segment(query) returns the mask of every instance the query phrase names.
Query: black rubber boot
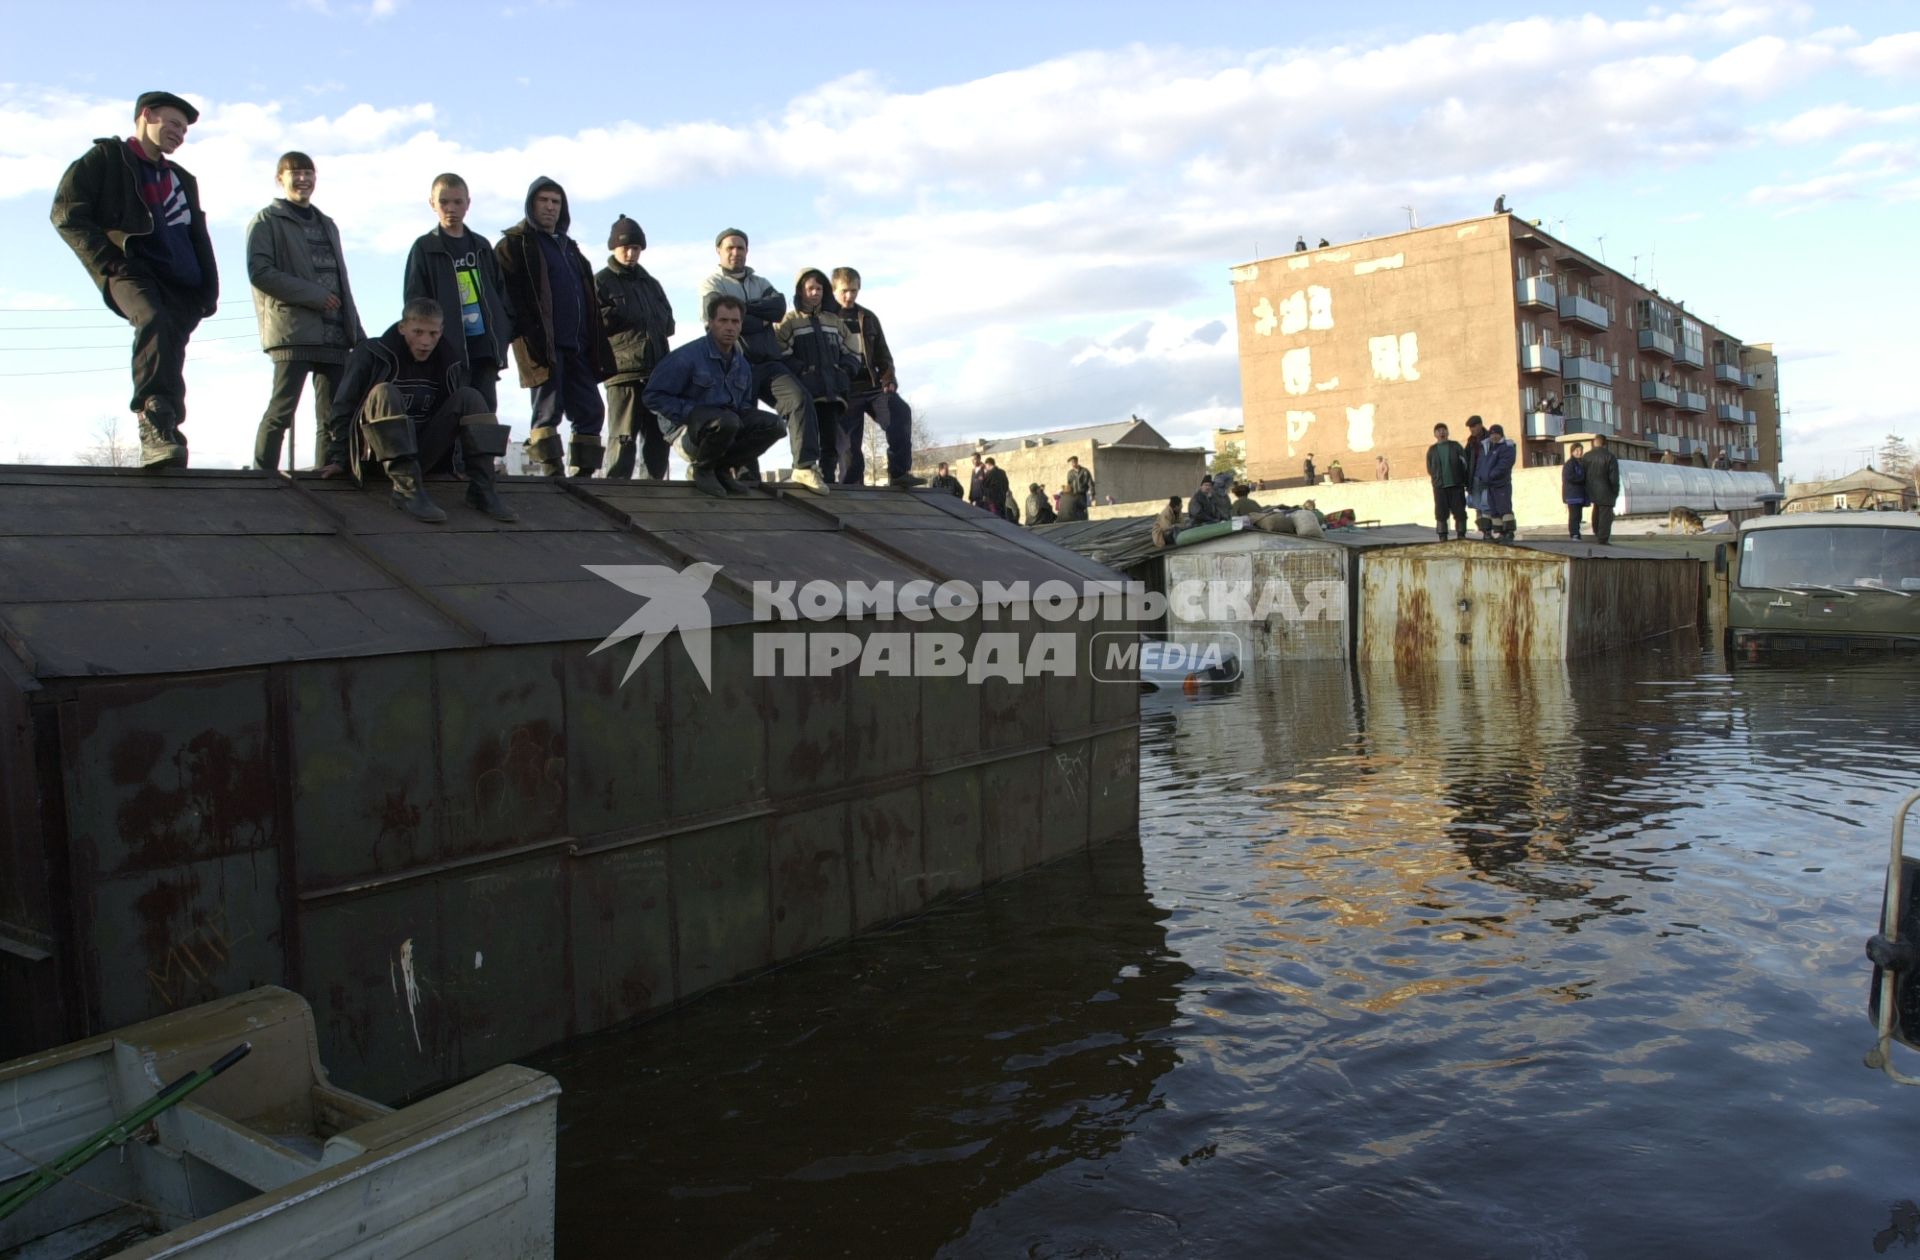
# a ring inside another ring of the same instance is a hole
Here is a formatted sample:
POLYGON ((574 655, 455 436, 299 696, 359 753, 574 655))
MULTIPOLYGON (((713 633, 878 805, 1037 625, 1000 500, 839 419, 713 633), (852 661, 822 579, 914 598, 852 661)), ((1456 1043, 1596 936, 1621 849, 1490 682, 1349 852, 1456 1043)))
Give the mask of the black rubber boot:
POLYGON ((728 492, 719 478, 715 466, 702 464, 691 467, 691 476, 694 487, 703 493, 718 498, 728 498, 728 492))
POLYGON ((603 467, 605 448, 600 438, 593 435, 575 435, 569 444, 568 461, 570 465, 570 476, 582 479, 590 478, 603 467))
POLYGON ((509 427, 499 423, 493 414, 482 413, 462 418, 459 438, 468 484, 465 497, 468 504, 499 522, 516 523, 519 518, 499 497, 496 484, 495 459, 505 454, 509 438, 509 427))
POLYGON ((900 476, 891 478, 888 483, 890 487, 898 489, 911 489, 926 485, 928 480, 913 474, 909 473, 900 476))
POLYGON ((188 452, 186 438, 180 430, 181 418, 173 403, 165 398, 153 397, 147 400, 138 416, 143 466, 148 469, 183 468, 188 467, 188 452))
POLYGON ((446 513, 429 499, 424 491, 421 473, 417 459, 411 455, 385 461, 384 467, 392 488, 390 496, 391 505, 418 521, 425 523, 444 523, 447 519, 446 513))
POLYGON ((751 497, 753 492, 736 478, 731 470, 723 466, 715 466, 712 470, 713 477, 728 497, 751 497))

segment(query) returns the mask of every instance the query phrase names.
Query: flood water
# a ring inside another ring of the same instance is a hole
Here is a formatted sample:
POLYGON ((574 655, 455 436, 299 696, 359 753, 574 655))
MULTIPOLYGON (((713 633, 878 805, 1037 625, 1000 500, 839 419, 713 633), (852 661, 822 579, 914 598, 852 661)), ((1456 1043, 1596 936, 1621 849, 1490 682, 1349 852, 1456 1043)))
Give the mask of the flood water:
POLYGON ((1688 641, 1601 661, 1412 674, 1303 672, 1215 697, 1153 696, 1143 704, 1142 832, 860 942, 701 998, 680 1013, 551 1052, 541 1064, 563 1081, 559 1221, 562 1256, 1363 1257, 1920 1256, 1920 1094, 1867 1069, 1865 937, 1876 929, 1892 803, 1920 783, 1920 671, 1894 661, 1733 671, 1688 641))

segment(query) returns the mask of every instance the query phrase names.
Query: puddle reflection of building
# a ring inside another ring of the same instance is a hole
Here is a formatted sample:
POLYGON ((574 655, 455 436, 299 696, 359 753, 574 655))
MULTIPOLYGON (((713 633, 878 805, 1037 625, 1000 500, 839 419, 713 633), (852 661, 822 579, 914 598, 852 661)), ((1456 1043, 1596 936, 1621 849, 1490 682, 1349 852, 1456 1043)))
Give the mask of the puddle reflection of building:
POLYGON ((709 995, 682 1012, 559 1052, 549 1067, 563 1082, 560 1200, 561 1251, 570 1256, 626 1256, 640 1250, 661 1255, 817 1254, 830 1239, 832 1254, 925 1255, 963 1234, 975 1213, 1057 1166, 1106 1158, 1156 1103, 1156 1082, 1178 1062, 1170 1029, 1189 968, 1168 947, 1162 912, 1146 894, 1139 842, 1128 839, 990 887, 979 897, 765 977, 709 995))

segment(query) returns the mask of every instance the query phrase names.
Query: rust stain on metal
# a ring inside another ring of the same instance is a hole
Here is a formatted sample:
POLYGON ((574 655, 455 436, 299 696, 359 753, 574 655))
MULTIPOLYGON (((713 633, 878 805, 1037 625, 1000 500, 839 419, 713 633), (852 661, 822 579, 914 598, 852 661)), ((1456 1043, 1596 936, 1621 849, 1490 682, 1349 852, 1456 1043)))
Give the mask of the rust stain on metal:
POLYGON ((1435 659, 1437 645, 1435 624, 1429 594, 1423 586, 1403 586, 1397 589, 1397 612, 1394 634, 1394 659, 1397 665, 1415 665, 1435 659))

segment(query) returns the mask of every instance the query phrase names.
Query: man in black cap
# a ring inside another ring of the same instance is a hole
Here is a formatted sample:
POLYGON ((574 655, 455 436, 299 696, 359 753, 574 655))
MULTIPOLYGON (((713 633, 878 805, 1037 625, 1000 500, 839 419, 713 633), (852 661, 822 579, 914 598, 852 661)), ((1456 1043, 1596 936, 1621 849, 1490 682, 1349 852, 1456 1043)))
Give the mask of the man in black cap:
POLYGON ((613 223, 608 244, 611 254, 608 265, 595 274, 595 282, 602 320, 615 358, 615 372, 606 382, 610 455, 604 476, 625 479, 635 475, 636 446, 647 475, 656 482, 667 477, 669 445, 652 414, 641 403, 648 376, 666 354, 675 328, 674 313, 661 285, 638 261, 646 246, 645 232, 635 220, 622 215, 613 223))
POLYGON ((186 467, 184 359, 188 340, 200 321, 212 315, 218 304, 217 269, 194 177, 168 160, 198 118, 198 110, 183 98, 167 92, 146 92, 136 100, 134 134, 126 139, 101 138, 65 171, 54 197, 51 221, 92 276, 107 306, 134 326, 132 411, 139 417, 143 464, 148 467, 186 467))

